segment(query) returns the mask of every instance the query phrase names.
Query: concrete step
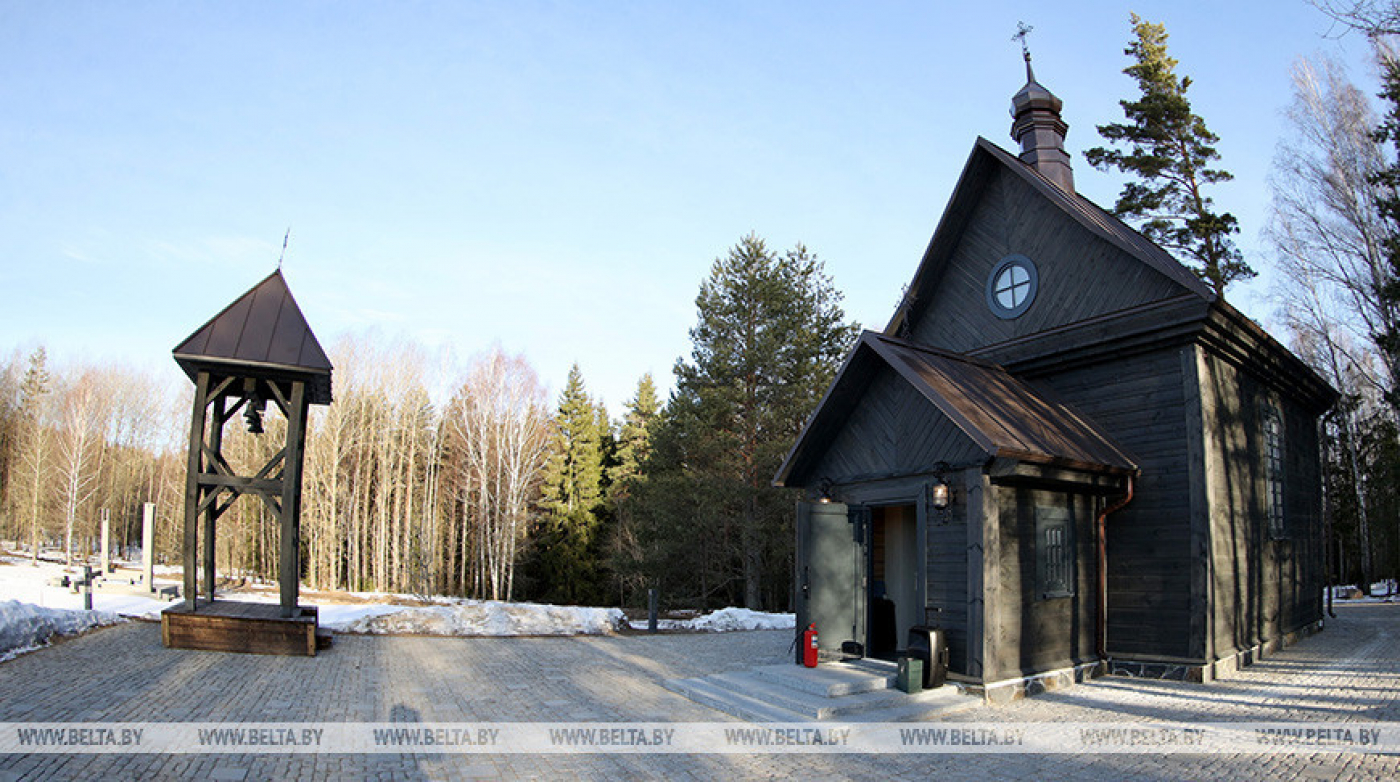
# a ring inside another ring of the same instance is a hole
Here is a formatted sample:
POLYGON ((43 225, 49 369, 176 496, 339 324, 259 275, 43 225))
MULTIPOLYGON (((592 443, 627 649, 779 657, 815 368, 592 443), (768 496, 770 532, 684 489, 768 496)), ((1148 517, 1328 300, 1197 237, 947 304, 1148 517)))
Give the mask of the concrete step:
POLYGON ((871 689, 831 696, 820 695, 787 686, 780 680, 775 680, 751 673, 717 675, 712 679, 715 684, 790 711, 808 720, 856 720, 868 715, 929 703, 941 703, 945 696, 959 697, 954 689, 937 695, 921 693, 912 696, 895 689, 871 689))
POLYGON ((709 677, 701 677, 689 679, 665 680, 663 686, 697 703, 746 720, 758 722, 793 722, 804 721, 800 715, 733 690, 709 677))
POLYGON ((895 685, 897 673, 894 664, 888 664, 888 671, 863 660, 864 664, 832 663, 813 668, 808 668, 787 664, 758 667, 753 671, 763 677, 780 683, 785 686, 822 697, 833 698, 867 692, 892 689, 895 685))
POLYGON ((893 675, 886 675, 882 667, 861 671, 833 666, 805 669, 794 666, 767 666, 753 670, 664 682, 666 687, 706 706, 753 721, 816 721, 832 720, 870 722, 901 721, 927 719, 978 705, 981 700, 965 695, 953 685, 909 695, 891 687, 893 675))

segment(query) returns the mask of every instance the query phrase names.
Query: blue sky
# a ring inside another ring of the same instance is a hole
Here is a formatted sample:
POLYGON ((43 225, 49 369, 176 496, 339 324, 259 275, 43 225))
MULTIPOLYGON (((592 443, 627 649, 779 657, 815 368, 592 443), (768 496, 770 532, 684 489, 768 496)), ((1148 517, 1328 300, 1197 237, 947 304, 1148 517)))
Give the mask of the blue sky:
POLYGON ((1262 280, 1230 291, 1236 306, 1269 325, 1269 257, 1260 233, 1268 214, 1267 179, 1289 97, 1289 67, 1296 57, 1329 51, 1352 64, 1353 77, 1374 93, 1361 37, 1326 38, 1328 20, 1301 0, 1225 3, 1038 3, 604 2, 0 2, 0 351, 43 344, 59 359, 112 360, 180 379, 169 349, 275 267, 285 229, 293 231, 283 272, 322 343, 369 328, 468 356, 496 344, 526 354, 556 394, 574 361, 615 416, 647 370, 667 389, 675 359, 688 353, 696 292, 712 261, 751 230, 780 250, 801 241, 825 260, 853 318, 882 329, 926 245, 977 135, 1010 149, 1008 99, 1025 81, 1015 24, 1029 22, 1037 78, 1063 99, 1079 192, 1110 207, 1124 179, 1088 168, 1079 153, 1101 142, 1093 126, 1122 119, 1117 101, 1135 92, 1123 69, 1130 9, 1166 25, 1195 110, 1221 138, 1222 163, 1237 179, 1215 190, 1216 205, 1239 216, 1242 248, 1262 280))

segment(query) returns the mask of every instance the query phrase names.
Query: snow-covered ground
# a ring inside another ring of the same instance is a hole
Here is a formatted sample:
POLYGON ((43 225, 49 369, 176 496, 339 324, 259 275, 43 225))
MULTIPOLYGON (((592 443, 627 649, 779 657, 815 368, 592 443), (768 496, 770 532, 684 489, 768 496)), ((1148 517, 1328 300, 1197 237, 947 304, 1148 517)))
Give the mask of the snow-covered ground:
MULTIPOLYGON (((688 619, 658 619, 658 629, 672 631, 718 632, 748 630, 778 630, 795 628, 795 615, 786 613, 768 613, 742 608, 729 607, 688 619)), ((646 629, 648 625, 646 619, 630 621, 630 626, 634 629, 646 629)))
POLYGON ((0 602, 0 663, 18 655, 47 645, 53 636, 78 634, 94 627, 123 621, 117 614, 104 611, 91 611, 48 608, 12 600, 0 602))
MULTIPOLYGON (((411 634, 449 636, 542 636, 608 634, 627 629, 646 629, 646 620, 628 622, 621 609, 484 601, 440 596, 428 598, 382 593, 341 593, 330 599, 303 593, 302 604, 318 605, 320 624, 337 632, 375 634, 411 634)), ((92 589, 93 611, 83 611, 83 595, 52 583, 66 575, 77 575, 59 564, 40 560, 37 566, 25 557, 0 556, 0 661, 46 644, 52 636, 74 634, 128 617, 155 620, 171 602, 149 597, 92 589)), ((661 619, 659 629, 670 631, 713 632, 794 628, 793 614, 772 614, 737 608, 728 608, 687 619, 661 619)), ((256 587, 220 595, 241 601, 277 602, 276 590, 256 587)), ((178 584, 179 569, 159 568, 156 581, 158 586, 178 584)), ((136 570, 118 570, 112 580, 126 580, 136 575, 136 570)))
MULTIPOLYGON (((339 615, 329 621, 322 619, 321 624, 339 632, 382 634, 404 633, 453 636, 607 635, 622 628, 625 618, 621 609, 544 605, 490 601, 465 601, 454 605, 439 605, 383 611, 377 610, 383 608, 394 609, 394 606, 360 606, 374 610, 351 620, 339 615)), ((322 617, 327 609, 321 607, 322 617)))
MULTIPOLYGON (((81 578, 80 568, 69 570, 57 563, 41 560, 36 566, 26 557, 0 556, 0 601, 16 601, 52 609, 81 610, 84 604, 82 592, 73 592, 69 587, 53 586, 49 583, 65 575, 81 578)), ((110 592, 93 589, 93 610, 126 616, 157 619, 160 611, 171 603, 156 598, 110 592)), ((124 580, 139 576, 138 571, 120 570, 112 576, 124 580)), ((163 579, 158 576, 156 580, 158 586, 175 585, 177 580, 163 579)))
POLYGON ((1394 602, 1400 598, 1400 589, 1394 581, 1381 581, 1373 584, 1370 597, 1363 596, 1356 586, 1352 585, 1331 587, 1334 600, 1354 602, 1394 602))

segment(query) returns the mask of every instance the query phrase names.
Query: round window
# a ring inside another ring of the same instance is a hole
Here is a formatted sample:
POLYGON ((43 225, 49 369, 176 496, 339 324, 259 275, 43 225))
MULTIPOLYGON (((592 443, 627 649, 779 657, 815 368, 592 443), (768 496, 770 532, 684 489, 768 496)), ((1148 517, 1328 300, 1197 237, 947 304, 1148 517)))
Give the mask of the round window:
POLYGON ((1033 303, 1038 289, 1038 276, 1035 265, 1025 255, 1013 254, 1002 259, 993 269, 988 278, 986 292, 988 306, 999 318, 1012 319, 1022 315, 1033 303))

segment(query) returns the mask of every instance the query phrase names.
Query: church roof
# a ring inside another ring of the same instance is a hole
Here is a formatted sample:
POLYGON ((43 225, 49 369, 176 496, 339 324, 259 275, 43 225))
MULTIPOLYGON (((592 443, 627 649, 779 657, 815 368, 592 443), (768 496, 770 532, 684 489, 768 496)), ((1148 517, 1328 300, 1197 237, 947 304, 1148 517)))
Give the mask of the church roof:
POLYGON ((331 400, 331 364, 301 312, 279 268, 198 329, 173 350, 174 359, 193 380, 201 369, 241 372, 260 376, 307 375, 311 404, 329 404, 331 400))
POLYGON ((891 368, 958 428, 987 460, 1000 457, 1098 472, 1123 473, 1137 471, 1134 459, 1095 422, 1018 379, 999 366, 951 352, 928 348, 868 331, 864 333, 775 478, 776 485, 805 485, 806 472, 815 466, 854 407, 859 404, 870 377, 882 364, 891 368))

